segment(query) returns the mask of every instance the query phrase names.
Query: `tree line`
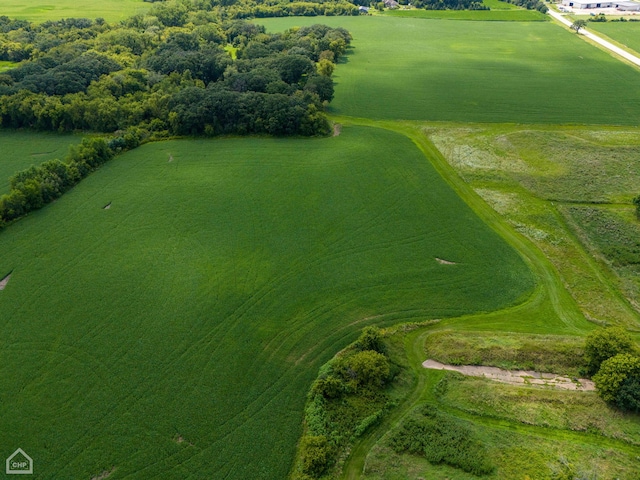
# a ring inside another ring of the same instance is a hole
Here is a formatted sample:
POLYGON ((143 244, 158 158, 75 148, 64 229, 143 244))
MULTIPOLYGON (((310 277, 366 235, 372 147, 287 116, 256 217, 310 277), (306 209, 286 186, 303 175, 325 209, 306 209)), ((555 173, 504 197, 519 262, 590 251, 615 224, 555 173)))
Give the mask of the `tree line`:
POLYGON ((135 132, 127 132, 108 139, 95 137, 91 138, 84 138, 80 144, 71 147, 69 153, 63 161, 56 159, 45 162, 38 166, 33 166, 16 174, 10 178, 10 192, 0 197, 0 227, 30 212, 38 209, 60 197, 85 177, 122 151, 137 147, 140 143, 140 138, 135 132))
POLYGON ((63 161, 55 160, 19 173, 11 179, 11 192, 0 198, 0 226, 52 201, 113 155, 146 141, 178 135, 262 134, 277 135, 326 135, 331 131, 323 108, 334 96, 332 76, 335 65, 350 45, 351 35, 345 29, 316 25, 269 35, 262 26, 236 19, 224 12, 229 6, 210 0, 180 0, 154 3, 148 14, 138 15, 112 25, 101 19, 66 19, 35 24, 0 16, 0 60, 16 62, 16 67, 0 74, 0 127, 33 129, 63 132, 84 131, 109 135, 106 140, 88 139, 63 161))

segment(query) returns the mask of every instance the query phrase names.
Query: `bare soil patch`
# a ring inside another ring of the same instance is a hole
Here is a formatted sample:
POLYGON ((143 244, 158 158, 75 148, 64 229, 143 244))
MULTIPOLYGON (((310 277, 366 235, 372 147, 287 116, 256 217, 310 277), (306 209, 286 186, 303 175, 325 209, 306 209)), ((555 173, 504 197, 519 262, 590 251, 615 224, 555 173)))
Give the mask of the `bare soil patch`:
POLYGON ((0 280, 0 290, 4 290, 10 279, 12 273, 10 271, 10 273, 0 280))
POLYGON ((98 475, 91 478, 93 479, 90 480, 103 480, 109 477, 116 469, 116 467, 111 468, 113 469, 107 471, 107 470, 104 471, 98 475))
POLYGON ((435 260, 439 263, 445 265, 456 265, 457 263, 458 262, 454 262, 435 257, 435 260))
POLYGON ((440 370, 456 371, 464 375, 480 377, 484 377, 498 382, 516 385, 532 385, 549 386, 566 390, 589 391, 595 391, 595 386, 592 381, 585 379, 573 379, 552 373, 546 373, 533 371, 517 370, 506 370, 495 367, 466 365, 462 366, 458 366, 443 364, 434 360, 429 359, 422 363, 424 368, 440 370))
POLYGON ((173 161, 173 157, 172 154, 169 154, 168 162, 172 162, 173 161))
POLYGON ((333 135, 334 137, 340 135, 342 126, 341 124, 334 124, 333 129, 333 135))
POLYGON ((103 207, 103 209, 110 209, 111 207, 112 202, 109 202, 108 204, 103 207))

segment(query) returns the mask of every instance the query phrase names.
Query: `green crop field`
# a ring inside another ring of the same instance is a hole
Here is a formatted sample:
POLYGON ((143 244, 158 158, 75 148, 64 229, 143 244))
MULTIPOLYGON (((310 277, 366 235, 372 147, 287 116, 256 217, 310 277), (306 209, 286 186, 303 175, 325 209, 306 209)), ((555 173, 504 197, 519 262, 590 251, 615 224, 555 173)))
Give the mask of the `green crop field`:
POLYGON ((0 0, 0 14, 13 18, 24 19, 34 22, 41 22, 49 20, 57 20, 63 18, 96 18, 101 17, 108 21, 117 21, 122 20, 132 15, 148 10, 150 3, 146 3, 142 0, 85 0, 81 2, 70 0, 57 0, 44 3, 32 1, 0 0))
POLYGON ((26 131, 20 131, 0 130, 0 145, 2 145, 2 156, 0 160, 0 195, 9 191, 9 178, 18 171, 23 170, 33 165, 38 165, 45 161, 57 158, 62 159, 66 155, 69 145, 77 143, 81 140, 80 136, 48 134, 50 133, 37 133, 26 131))
MULTIPOLYGON (((475 10, 428 10, 416 9, 414 10, 391 10, 385 11, 385 16, 408 18, 436 19, 457 20, 494 21, 547 21, 548 17, 538 11, 532 10, 517 9, 475 10)), ((504 2, 496 2, 501 4, 504 2)))
MULTIPOLYGON (((354 47, 345 64, 340 65, 335 75, 337 86, 335 98, 330 108, 336 114, 381 119, 403 119, 472 122, 494 122, 610 124, 640 124, 640 73, 550 22, 486 22, 444 21, 410 18, 373 17, 328 17, 321 20, 328 25, 346 27, 354 37, 354 47), (616 88, 611 88, 611 78, 615 78, 616 88)), ((271 31, 279 31, 297 25, 307 25, 320 22, 318 18, 279 18, 255 20, 271 31)))
MULTIPOLYGON (((302 17, 253 20, 271 31, 319 23, 347 28, 355 40, 334 71, 335 99, 328 107, 338 135, 328 138, 233 138, 172 140, 147 144, 114 158, 53 203, 0 230, 0 280, 11 274, 0 295, 0 460, 21 447, 34 459, 36 475, 43 478, 173 478, 284 479, 295 464, 297 442, 309 424, 302 424, 307 394, 319 368, 370 324, 388 326, 411 322, 386 331, 395 376, 379 383, 391 392, 392 404, 380 400, 364 419, 347 418, 358 432, 335 473, 349 479, 472 478, 458 468, 391 451, 386 439, 425 403, 479 440, 496 468, 487 478, 546 478, 574 462, 580 469, 572 477, 628 478, 639 458, 640 420, 606 408, 595 393, 525 390, 421 368, 428 355, 441 361, 546 370, 578 377, 583 366, 583 336, 600 324, 618 324, 638 333, 640 285, 638 227, 631 202, 640 180, 640 73, 533 11, 490 0, 491 11, 396 11, 361 17, 302 17)), ((0 164, 0 195, 8 190, 8 178, 17 171, 52 158, 61 158, 80 137, 0 130, 5 155, 0 164)), ((114 22, 151 6, 139 0, 24 5, 0 0, 0 14, 40 21, 66 17, 102 17, 114 22)), ((622 44, 634 36, 636 24, 596 24, 622 44)), ((331 439, 341 438, 339 407, 332 430, 331 439)), ((0 61, 0 72, 13 65, 0 61)))
POLYGON ((637 52, 640 52, 640 22, 591 22, 587 25, 589 29, 605 35, 623 45, 637 52))
POLYGON ((41 476, 87 478, 115 468, 119 476, 183 478, 212 474, 219 478, 285 478, 300 429, 300 419, 306 391, 318 368, 368 322, 384 323, 493 310, 520 301, 532 292, 533 278, 518 255, 462 202, 409 139, 385 130, 346 126, 340 136, 318 140, 238 139, 177 141, 149 144, 112 161, 56 202, 0 233, 0 272, 14 271, 5 290, 0 292, 0 446, 19 445, 33 457, 41 476), (437 258, 457 263, 443 265, 437 258))

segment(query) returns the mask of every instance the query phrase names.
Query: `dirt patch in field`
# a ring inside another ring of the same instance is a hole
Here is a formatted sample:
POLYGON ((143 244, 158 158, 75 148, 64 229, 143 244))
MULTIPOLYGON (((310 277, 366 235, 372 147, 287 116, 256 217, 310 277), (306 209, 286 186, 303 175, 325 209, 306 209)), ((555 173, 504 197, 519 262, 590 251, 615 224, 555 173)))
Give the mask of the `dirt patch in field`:
POLYGON ((334 124, 333 129, 333 135, 334 137, 340 135, 342 126, 341 124, 334 124))
POLYGON ((108 204, 103 207, 103 209, 110 209, 111 207, 112 202, 109 202, 108 204))
POLYGON ((10 273, 0 280, 0 290, 4 290, 10 279, 12 274, 12 272, 10 272, 10 273))
POLYGON ((458 366, 443 364, 434 360, 429 359, 422 363, 424 368, 440 370, 456 371, 464 375, 488 378, 495 381, 516 385, 532 385, 549 386, 566 390, 589 391, 595 391, 595 386, 592 381, 585 379, 572 379, 568 377, 557 375, 553 373, 545 373, 533 371, 515 370, 506 370, 495 367, 466 365, 462 366, 458 366))
POLYGON ((107 471, 107 470, 104 471, 98 475, 94 476, 91 480, 103 480, 109 477, 116 469, 116 467, 111 468, 113 469, 107 471))
POLYGON ((182 444, 186 442, 189 446, 193 446, 193 444, 191 442, 187 442, 186 441, 182 435, 178 434, 172 439, 178 444, 182 444))
POLYGON ((172 162, 173 160, 173 156, 170 154, 169 153, 168 162, 172 162))
POLYGON ((454 262, 435 257, 435 260, 439 263, 445 265, 456 265, 457 263, 458 262, 454 262))

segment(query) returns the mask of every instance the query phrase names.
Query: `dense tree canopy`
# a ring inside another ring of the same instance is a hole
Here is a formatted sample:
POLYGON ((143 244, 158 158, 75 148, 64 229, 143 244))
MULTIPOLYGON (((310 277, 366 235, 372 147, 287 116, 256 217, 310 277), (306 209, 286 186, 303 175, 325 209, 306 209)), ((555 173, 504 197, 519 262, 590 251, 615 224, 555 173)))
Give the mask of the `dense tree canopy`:
POLYGON ((351 37, 346 30, 317 25, 293 30, 280 34, 266 34, 264 27, 240 20, 222 20, 221 7, 214 2, 196 1, 191 2, 161 2, 154 4, 149 15, 138 15, 114 26, 100 20, 70 19, 36 25, 0 17, 0 60, 23 61, 0 77, 0 125, 63 131, 84 130, 111 132, 136 127, 154 134, 190 134, 253 133, 314 135, 327 133, 330 129, 322 112, 324 102, 333 99, 333 64, 347 50, 351 37))

